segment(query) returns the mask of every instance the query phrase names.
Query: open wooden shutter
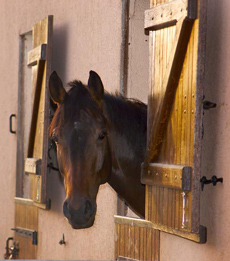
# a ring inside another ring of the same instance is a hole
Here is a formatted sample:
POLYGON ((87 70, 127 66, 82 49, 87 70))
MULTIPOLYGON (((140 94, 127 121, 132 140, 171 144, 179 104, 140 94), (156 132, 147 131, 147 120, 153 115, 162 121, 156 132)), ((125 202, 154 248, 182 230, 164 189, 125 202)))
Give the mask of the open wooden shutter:
POLYGON ((31 175, 31 199, 41 207, 47 208, 48 200, 46 194, 46 184, 48 168, 48 137, 49 115, 49 106, 50 102, 48 90, 48 81, 51 70, 51 53, 52 47, 51 40, 53 21, 53 16, 49 16, 33 26, 33 49, 28 54, 28 66, 32 66, 32 70, 33 106, 31 123, 29 137, 27 158, 25 162, 25 171, 31 175))
POLYGON ((202 110, 204 67, 204 30, 206 13, 204 1, 186 0, 151 0, 151 9, 145 12, 145 30, 149 32, 150 46, 150 88, 148 102, 148 127, 146 159, 142 167, 142 183, 146 184, 146 219, 152 222, 152 227, 159 230, 180 236, 201 243, 206 242, 206 229, 200 225, 200 177, 202 126, 202 110))
MULTIPOLYGON (((17 138, 18 142, 17 147, 17 172, 15 206, 15 240, 18 244, 19 253, 16 257, 20 259, 37 259, 37 246, 39 238, 38 223, 38 208, 49 209, 49 201, 46 194, 46 180, 48 170, 47 166, 48 152, 48 136, 49 114, 49 106, 50 102, 48 92, 48 80, 51 68, 52 38, 53 17, 49 16, 44 19, 33 26, 32 35, 33 48, 28 54, 28 60, 27 65, 32 67, 32 86, 26 86, 32 89, 32 115, 30 127, 27 125, 28 121, 25 121, 25 110, 29 110, 25 105, 31 103, 30 98, 24 94, 25 91, 22 82, 19 86, 19 101, 17 138), (28 129, 30 129, 29 133, 28 150, 24 156, 24 144, 27 137, 28 129), (30 184, 24 184, 24 171, 30 175, 30 184), (24 186, 30 189, 29 193, 24 196, 24 186), (22 105, 25 101, 25 97, 27 97, 27 103, 22 105)), ((23 69, 27 59, 20 57, 20 74, 21 82, 24 81, 22 65, 23 69)))

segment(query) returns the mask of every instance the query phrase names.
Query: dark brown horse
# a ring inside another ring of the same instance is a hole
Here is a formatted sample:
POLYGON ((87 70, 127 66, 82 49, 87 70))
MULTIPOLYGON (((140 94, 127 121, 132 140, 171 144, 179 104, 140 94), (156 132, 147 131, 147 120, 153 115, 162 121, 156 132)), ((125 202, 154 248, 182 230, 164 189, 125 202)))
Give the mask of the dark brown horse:
POLYGON ((94 222, 96 211, 96 198, 99 187, 103 183, 108 182, 118 194, 128 205, 132 210, 141 216, 144 217, 145 193, 145 187, 140 183, 141 164, 144 160, 146 144, 147 107, 143 103, 133 100, 129 100, 117 95, 113 96, 104 92, 104 88, 101 79, 95 72, 91 71, 87 86, 78 81, 71 82, 69 85, 72 87, 68 93, 64 89, 61 81, 55 71, 50 76, 49 84, 50 92, 52 99, 58 106, 50 126, 50 135, 57 145, 57 156, 59 169, 64 179, 66 194, 66 198, 63 205, 63 211, 65 215, 74 229, 85 228, 92 226, 94 222))

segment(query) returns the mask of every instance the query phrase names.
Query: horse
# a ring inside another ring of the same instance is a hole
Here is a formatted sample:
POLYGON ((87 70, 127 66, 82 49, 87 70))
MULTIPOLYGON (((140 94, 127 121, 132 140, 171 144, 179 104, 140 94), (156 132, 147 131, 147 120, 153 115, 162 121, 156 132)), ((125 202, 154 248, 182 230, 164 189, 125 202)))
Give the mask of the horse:
POLYGON ((73 229, 79 229, 91 227, 94 223, 97 208, 96 199, 100 184, 108 182, 111 186, 133 211, 141 217, 144 217, 145 209, 145 186, 140 182, 141 164, 144 160, 146 148, 147 118, 147 106, 143 103, 137 100, 124 98, 122 95, 116 94, 112 95, 104 91, 104 87, 100 77, 95 71, 90 71, 87 86, 81 82, 76 80, 68 84, 71 88, 67 93, 64 87, 61 80, 55 71, 50 75, 49 82, 49 89, 51 98, 57 107, 49 128, 49 135, 56 144, 57 154, 57 158, 59 170, 64 179, 64 184, 66 193, 66 197, 63 204, 63 212, 73 229))

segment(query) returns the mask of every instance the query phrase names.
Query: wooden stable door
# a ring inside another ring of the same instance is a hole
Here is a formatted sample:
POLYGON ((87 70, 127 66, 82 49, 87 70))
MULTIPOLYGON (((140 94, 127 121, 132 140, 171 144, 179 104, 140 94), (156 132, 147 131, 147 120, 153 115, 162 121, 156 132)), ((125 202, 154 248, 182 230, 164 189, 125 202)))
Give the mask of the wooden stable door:
POLYGON ((33 26, 32 32, 22 36, 21 43, 20 72, 19 98, 17 135, 17 175, 16 186, 15 209, 15 241, 18 242, 19 254, 16 258, 23 259, 36 259, 37 255, 37 246, 39 241, 38 220, 38 213, 40 208, 45 209, 49 209, 49 201, 46 194, 46 179, 48 168, 48 136, 49 114, 49 106, 50 102, 48 92, 48 80, 51 68, 52 34, 53 20, 53 16, 49 16, 44 19, 33 26), (28 42, 31 34, 31 44, 28 42))
POLYGON ((125 258, 139 260, 160 260, 160 231, 172 234, 200 243, 206 243, 206 228, 200 225, 200 194, 202 125, 203 107, 204 64, 205 50, 206 10, 205 0, 150 0, 150 9, 145 11, 145 31, 149 34, 150 48, 149 80, 148 111, 147 146, 145 161, 142 165, 141 182, 146 185, 145 220, 115 216, 116 233, 115 238, 116 246, 115 255, 118 260, 125 258))
POLYGON ((206 229, 200 225, 200 202, 201 152, 203 100, 204 66, 204 48, 205 4, 203 0, 198 1, 182 0, 165 1, 151 0, 151 8, 145 12, 145 30, 149 32, 150 44, 150 77, 151 81, 148 99, 148 127, 146 159, 142 167, 142 183, 146 184, 146 219, 152 222, 153 228, 198 242, 202 243, 206 242, 206 229))

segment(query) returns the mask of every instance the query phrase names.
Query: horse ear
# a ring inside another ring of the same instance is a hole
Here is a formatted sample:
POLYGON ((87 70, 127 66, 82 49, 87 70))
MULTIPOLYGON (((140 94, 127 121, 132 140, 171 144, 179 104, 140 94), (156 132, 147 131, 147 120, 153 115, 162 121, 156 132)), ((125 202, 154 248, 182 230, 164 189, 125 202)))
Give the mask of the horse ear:
POLYGON ((59 104, 63 102, 64 98, 66 95, 67 94, 64 88, 61 80, 56 72, 57 71, 53 71, 51 75, 50 74, 49 83, 49 88, 51 97, 54 103, 59 104))
POLYGON ((104 93, 104 89, 103 84, 100 77, 99 76, 96 72, 92 71, 89 72, 89 77, 88 84, 89 90, 93 97, 99 105, 100 106, 102 105, 102 101, 104 93))

